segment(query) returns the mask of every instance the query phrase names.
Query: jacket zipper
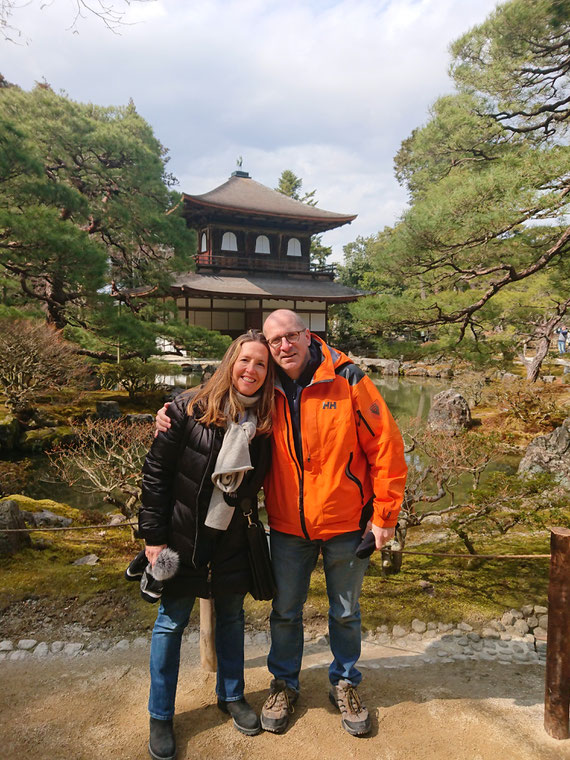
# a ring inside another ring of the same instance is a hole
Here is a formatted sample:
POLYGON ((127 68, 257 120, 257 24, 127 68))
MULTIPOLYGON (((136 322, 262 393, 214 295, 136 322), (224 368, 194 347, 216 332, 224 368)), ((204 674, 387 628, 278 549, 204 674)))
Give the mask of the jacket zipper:
POLYGON ((374 432, 362 414, 360 410, 357 410, 357 414, 368 430, 371 435, 374 436, 374 432))
MULTIPOLYGON (((287 443, 290 455, 296 465, 299 482, 299 515, 301 528, 305 537, 310 540, 307 530, 304 513, 304 473, 302 464, 297 461, 296 453, 294 456, 291 446, 291 437, 292 431, 290 428, 288 416, 288 400, 284 395, 283 399, 284 407, 284 415, 287 427, 287 443)), ((300 410, 299 413, 299 428, 301 423, 300 416, 300 410)), ((301 436, 301 456, 302 454, 302 434, 301 436)))
POLYGON ((345 471, 346 476, 358 486, 361 497, 361 501, 364 497, 363 488, 361 482, 350 470, 350 466, 352 462, 353 458, 353 452, 350 452, 349 460, 346 466, 345 471))

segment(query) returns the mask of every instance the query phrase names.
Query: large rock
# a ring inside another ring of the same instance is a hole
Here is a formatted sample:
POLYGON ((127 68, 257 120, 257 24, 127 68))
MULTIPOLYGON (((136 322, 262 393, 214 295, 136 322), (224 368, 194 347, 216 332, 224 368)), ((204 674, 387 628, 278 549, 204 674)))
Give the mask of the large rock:
POLYGON ((1 529, 26 529, 26 524, 18 506, 15 501, 7 499, 7 500, 0 501, 0 556, 14 553, 22 549, 31 545, 31 540, 28 532, 16 533, 4 533, 1 529))
POLYGON ((35 429, 26 431, 19 441, 18 448, 27 453, 41 453, 48 450, 53 447, 70 443, 76 435, 70 426, 60 426, 54 427, 35 429))
POLYGON ((155 419, 153 415, 148 413, 133 413, 125 415, 125 422, 128 424, 143 424, 154 423, 155 419))
POLYGON ((96 401, 96 411, 97 415, 100 419, 115 420, 119 419, 122 415, 118 402, 111 400, 96 401))
POLYGON ((56 514, 49 510, 45 509, 37 512, 26 511, 24 509, 21 513, 26 522, 31 526, 36 527, 67 527, 72 524, 72 519, 56 514))
POLYGON ((453 389, 448 389, 434 396, 428 416, 428 426, 433 430, 449 433, 453 435, 461 432, 469 428, 471 424, 471 416, 468 403, 463 396, 453 389))
POLYGON ((570 486, 570 416, 557 428, 549 434, 537 437, 531 441, 519 465, 518 472, 534 474, 544 472, 550 473, 565 486, 570 486))
POLYGON ((421 365, 417 365, 405 370, 405 376, 413 376, 424 377, 428 376, 428 371, 427 367, 421 365))

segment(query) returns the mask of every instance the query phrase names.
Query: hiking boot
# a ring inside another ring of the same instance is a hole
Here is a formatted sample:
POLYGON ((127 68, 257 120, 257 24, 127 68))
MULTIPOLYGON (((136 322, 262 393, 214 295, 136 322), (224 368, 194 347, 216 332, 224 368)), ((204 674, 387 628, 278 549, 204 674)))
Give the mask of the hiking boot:
POLYGON ((229 702, 218 700, 218 706, 221 711, 230 715, 237 730, 248 736, 253 736, 257 734, 261 731, 261 727, 259 719, 254 711, 244 698, 238 700, 229 702))
POLYGON ((282 733, 287 727, 289 720, 289 715, 294 712, 294 705, 298 697, 298 693, 286 685, 285 681, 278 679, 272 679, 270 686, 270 693, 263 706, 261 714, 261 725, 264 730, 276 733, 282 733))
POLYGON ((173 729, 173 720, 161 720, 150 717, 150 735, 148 748, 150 756, 154 760, 175 760, 176 752, 176 747, 173 729))
POLYGON ((356 686, 345 680, 341 680, 336 686, 332 686, 329 693, 329 698, 332 704, 340 710, 341 714, 341 722, 344 729, 350 734, 354 736, 358 736, 366 734, 371 730, 371 724, 369 714, 367 709, 360 699, 356 686))

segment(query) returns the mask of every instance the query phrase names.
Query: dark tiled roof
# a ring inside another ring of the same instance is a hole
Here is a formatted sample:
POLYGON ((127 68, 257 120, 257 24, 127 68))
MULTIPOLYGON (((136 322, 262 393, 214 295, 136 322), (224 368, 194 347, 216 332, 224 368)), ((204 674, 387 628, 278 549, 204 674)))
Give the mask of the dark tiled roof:
POLYGON ((330 302, 344 302, 353 301, 363 294, 353 289, 331 281, 308 278, 247 276, 237 277, 185 273, 174 280, 173 287, 189 295, 200 295, 213 297, 228 296, 247 298, 269 298, 311 300, 318 300, 330 302))
POLYGON ((328 229, 351 222, 357 215, 345 215, 310 206, 267 187, 250 178, 232 176, 226 182, 209 192, 201 195, 193 195, 183 194, 184 204, 187 211, 192 212, 199 210, 206 211, 206 209, 232 211, 255 215, 279 217, 286 219, 295 219, 325 223, 328 229))

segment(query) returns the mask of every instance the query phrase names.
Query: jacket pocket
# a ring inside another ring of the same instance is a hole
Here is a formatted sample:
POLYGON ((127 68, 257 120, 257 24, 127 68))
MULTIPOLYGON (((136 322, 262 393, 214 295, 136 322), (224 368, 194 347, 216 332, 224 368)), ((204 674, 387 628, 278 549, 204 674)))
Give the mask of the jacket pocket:
POLYGON ((360 480, 354 474, 350 469, 350 466, 353 460, 353 452, 350 452, 349 460, 345 468, 345 473, 348 478, 356 484, 360 492, 361 500, 364 498, 364 494, 362 484, 360 480))

